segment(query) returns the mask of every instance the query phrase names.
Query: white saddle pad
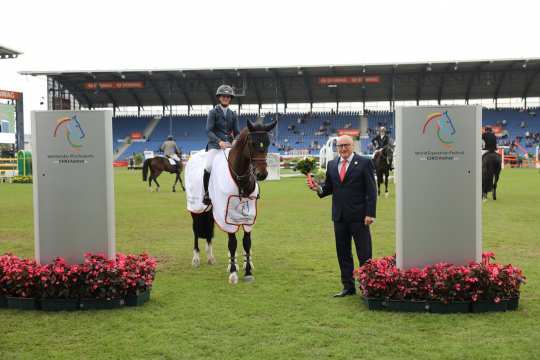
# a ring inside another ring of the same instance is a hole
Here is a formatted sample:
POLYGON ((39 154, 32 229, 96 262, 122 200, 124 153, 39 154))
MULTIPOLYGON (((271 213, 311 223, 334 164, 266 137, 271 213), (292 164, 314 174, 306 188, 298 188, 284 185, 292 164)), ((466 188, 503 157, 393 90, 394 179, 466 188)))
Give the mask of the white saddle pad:
MULTIPOLYGON (((226 156, 228 156, 229 150, 224 151, 215 156, 209 184, 209 195, 212 200, 212 210, 214 219, 217 225, 224 231, 230 233, 236 233, 242 225, 244 230, 249 232, 256 221, 257 209, 257 199, 259 192, 258 184, 253 192, 248 198, 240 198, 238 188, 231 175, 228 166, 226 156)), ((204 194, 203 181, 203 176, 206 159, 206 152, 202 151, 195 154, 191 157, 186 166, 185 172, 187 207, 190 212, 199 213, 210 210, 202 202, 204 194)))
POLYGON ((185 170, 185 182, 186 190, 187 210, 193 213, 201 213, 209 210, 206 205, 203 204, 204 189, 203 182, 203 177, 206 160, 206 151, 201 151, 192 155, 186 165, 185 170))

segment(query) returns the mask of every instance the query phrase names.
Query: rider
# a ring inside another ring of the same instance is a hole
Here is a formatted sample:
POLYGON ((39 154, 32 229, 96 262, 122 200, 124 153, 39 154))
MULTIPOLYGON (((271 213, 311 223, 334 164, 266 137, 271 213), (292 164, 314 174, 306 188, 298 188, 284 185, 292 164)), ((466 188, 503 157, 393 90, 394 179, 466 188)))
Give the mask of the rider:
POLYGON ((372 143, 374 147, 376 153, 380 152, 384 147, 388 145, 390 141, 389 138, 386 133, 386 128, 382 125, 379 129, 378 135, 372 139, 372 143))
POLYGON ((209 111, 206 126, 207 135, 209 140, 207 146, 207 159, 205 167, 203 179, 204 188, 204 192, 203 204, 210 205, 211 201, 208 192, 208 186, 214 158, 220 151, 230 147, 234 138, 240 134, 239 125, 236 113, 229 108, 230 103, 234 97, 234 92, 232 87, 228 85, 222 85, 217 88, 216 95, 219 104, 209 111))
POLYGON ((174 140, 172 135, 169 135, 165 141, 163 143, 160 148, 160 149, 164 154, 167 157, 174 160, 177 166, 179 165, 180 159, 179 157, 180 151, 175 141, 174 140))
POLYGON ((496 154, 497 148, 497 139, 490 126, 486 126, 482 135, 482 139, 484 142, 484 149, 482 149, 487 151, 484 155, 491 152, 496 154))
POLYGON ((372 144, 374 148, 373 160, 374 159, 376 159, 385 147, 390 144, 390 140, 389 137, 386 132, 386 128, 384 126, 380 126, 377 136, 372 139, 372 144))

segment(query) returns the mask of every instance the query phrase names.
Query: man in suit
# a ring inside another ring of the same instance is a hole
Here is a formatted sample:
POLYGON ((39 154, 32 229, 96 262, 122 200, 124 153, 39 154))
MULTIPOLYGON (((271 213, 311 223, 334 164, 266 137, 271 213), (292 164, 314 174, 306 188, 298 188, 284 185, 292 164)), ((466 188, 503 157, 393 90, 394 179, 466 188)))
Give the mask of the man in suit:
POLYGON ((372 244, 369 226, 375 221, 377 192, 374 176, 374 167, 371 160, 353 153, 353 141, 350 136, 344 135, 338 138, 337 145, 339 157, 328 163, 325 182, 321 185, 315 183, 308 178, 308 185, 310 189, 317 192, 320 199, 332 194, 332 219, 334 223, 334 229, 338 262, 340 267, 343 289, 333 297, 344 297, 356 293, 355 285, 353 277, 354 263, 351 246, 351 236, 354 240, 355 246, 360 265, 362 265, 372 257, 372 244))

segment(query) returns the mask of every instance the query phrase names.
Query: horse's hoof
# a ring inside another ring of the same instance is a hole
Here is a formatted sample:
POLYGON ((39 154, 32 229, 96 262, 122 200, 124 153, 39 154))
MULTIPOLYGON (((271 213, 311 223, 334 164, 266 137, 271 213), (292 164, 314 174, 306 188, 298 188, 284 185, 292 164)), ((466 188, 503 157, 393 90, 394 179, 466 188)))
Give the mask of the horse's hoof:
POLYGON ((195 267, 199 267, 200 265, 200 256, 199 258, 198 254, 194 254, 192 261, 192 266, 195 267))
POLYGON ((252 275, 248 275, 244 276, 244 282, 249 283, 251 283, 255 281, 255 277, 252 275))
POLYGON ((176 192, 176 189, 174 188, 172 188, 172 192, 176 192))
POLYGON ((387 198, 389 197, 389 193, 387 191, 385 194, 386 199, 387 198))
POLYGON ((230 273, 229 278, 229 283, 232 285, 236 285, 238 282, 238 276, 237 272, 232 272, 234 273, 230 273))
POLYGON ((215 258, 212 256, 213 257, 208 257, 207 261, 208 265, 214 265, 216 262, 215 258))
POLYGON ((159 192, 159 188, 160 187, 156 188, 156 192, 159 192))

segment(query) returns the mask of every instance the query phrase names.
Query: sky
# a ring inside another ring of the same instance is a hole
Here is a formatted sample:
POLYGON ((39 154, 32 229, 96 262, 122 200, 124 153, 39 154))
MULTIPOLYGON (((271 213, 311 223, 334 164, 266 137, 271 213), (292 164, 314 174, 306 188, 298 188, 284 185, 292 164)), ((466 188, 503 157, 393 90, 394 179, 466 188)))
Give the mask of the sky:
POLYGON ((45 79, 19 75, 20 71, 151 69, 268 66, 285 66, 423 62, 540 57, 538 12, 540 5, 539 1, 464 1, 460 0, 448 1, 368 1, 280 1, 205 1, 137 1, 39 1, 17 0, 2 4, 2 32, 0 44, 24 52, 18 59, 0 61, 0 89, 25 92, 25 132, 29 132, 30 111, 44 109, 46 105, 40 105, 41 97, 46 98, 45 79))

